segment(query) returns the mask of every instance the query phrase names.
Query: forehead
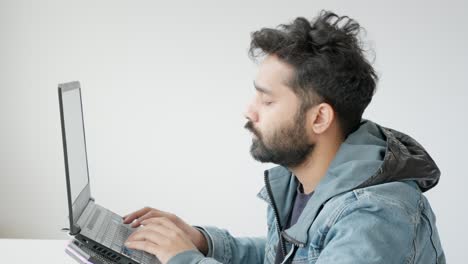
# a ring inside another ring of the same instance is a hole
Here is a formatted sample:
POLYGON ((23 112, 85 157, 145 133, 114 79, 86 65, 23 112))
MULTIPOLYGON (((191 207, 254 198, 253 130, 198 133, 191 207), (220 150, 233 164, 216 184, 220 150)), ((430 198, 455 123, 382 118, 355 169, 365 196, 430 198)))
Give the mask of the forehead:
POLYGON ((294 74, 294 68, 290 65, 280 60, 277 56, 273 55, 268 55, 260 62, 255 82, 259 87, 267 88, 275 94, 287 92, 290 88, 288 86, 289 81, 291 80, 294 74))

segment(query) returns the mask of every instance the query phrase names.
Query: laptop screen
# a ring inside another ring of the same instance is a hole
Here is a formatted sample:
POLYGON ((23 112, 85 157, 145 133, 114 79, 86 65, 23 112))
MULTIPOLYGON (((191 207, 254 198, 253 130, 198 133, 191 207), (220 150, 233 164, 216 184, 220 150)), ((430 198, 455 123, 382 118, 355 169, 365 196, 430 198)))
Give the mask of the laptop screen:
POLYGON ((59 84, 58 88, 61 119, 63 147, 64 147, 64 156, 66 176, 68 204, 69 206, 70 234, 75 234, 79 232, 80 228, 77 224, 78 219, 88 204, 91 199, 92 201, 89 180, 89 173, 87 160, 85 136, 81 97, 81 91, 79 82, 74 82, 59 84))
POLYGON ((80 89, 70 89, 62 93, 63 116, 67 150, 68 170, 70 182, 70 188, 72 201, 75 201, 78 196, 88 183, 88 168, 86 152, 85 139, 83 121, 80 89))

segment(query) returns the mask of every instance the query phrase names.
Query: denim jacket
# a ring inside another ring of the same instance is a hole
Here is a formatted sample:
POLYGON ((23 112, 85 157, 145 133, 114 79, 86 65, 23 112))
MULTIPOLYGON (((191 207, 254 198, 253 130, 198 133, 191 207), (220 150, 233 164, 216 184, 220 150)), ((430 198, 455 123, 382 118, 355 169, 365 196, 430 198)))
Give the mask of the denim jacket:
POLYGON ((306 263, 446 263, 435 221, 435 216, 423 193, 436 185, 439 180, 440 172, 436 164, 422 146, 411 137, 395 130, 383 127, 371 121, 363 119, 358 129, 349 135, 341 145, 336 155, 296 223, 287 229, 283 227, 291 210, 298 181, 286 167, 278 166, 264 172, 265 185, 257 196, 267 203, 267 221, 268 231, 265 237, 234 237, 226 230, 210 226, 197 227, 205 236, 208 242, 209 251, 206 257, 197 250, 186 251, 178 254, 169 260, 169 264, 220 263, 274 263, 277 246, 281 247, 281 251, 285 256, 283 263, 299 264, 306 263))

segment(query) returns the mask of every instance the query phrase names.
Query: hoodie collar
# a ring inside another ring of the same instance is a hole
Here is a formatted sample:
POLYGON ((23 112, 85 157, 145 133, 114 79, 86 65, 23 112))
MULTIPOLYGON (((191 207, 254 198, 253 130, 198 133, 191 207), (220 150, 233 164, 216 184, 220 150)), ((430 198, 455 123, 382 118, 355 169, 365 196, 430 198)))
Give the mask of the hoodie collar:
MULTIPOLYGON (((349 135, 340 146, 325 175, 314 190, 314 195, 308 202, 296 224, 285 230, 283 234, 288 240, 293 241, 297 244, 303 244, 307 242, 309 228, 324 204, 333 197, 351 190, 394 181, 412 180, 416 182, 421 190, 425 191, 435 186, 438 182, 440 175, 440 171, 433 160, 420 144, 410 137, 398 131, 380 126, 368 120, 363 119, 358 129, 349 135)), ((270 183, 272 192, 278 211, 280 223, 284 223, 291 208, 297 186, 297 181, 290 171, 281 165, 265 171, 265 177, 270 183)), ((271 204, 265 187, 256 195, 271 204)))

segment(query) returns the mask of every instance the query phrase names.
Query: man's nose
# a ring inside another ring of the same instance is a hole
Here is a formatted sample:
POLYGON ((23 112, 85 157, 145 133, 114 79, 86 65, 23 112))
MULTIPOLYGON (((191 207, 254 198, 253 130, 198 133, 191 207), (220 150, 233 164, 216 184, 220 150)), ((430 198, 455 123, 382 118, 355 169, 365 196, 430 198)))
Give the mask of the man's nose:
POLYGON ((257 122, 258 120, 258 113, 253 109, 252 104, 248 104, 247 108, 244 114, 245 118, 251 121, 252 122, 257 122))

